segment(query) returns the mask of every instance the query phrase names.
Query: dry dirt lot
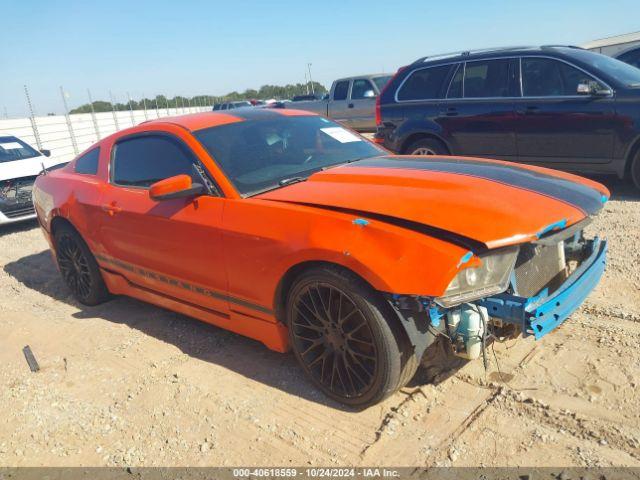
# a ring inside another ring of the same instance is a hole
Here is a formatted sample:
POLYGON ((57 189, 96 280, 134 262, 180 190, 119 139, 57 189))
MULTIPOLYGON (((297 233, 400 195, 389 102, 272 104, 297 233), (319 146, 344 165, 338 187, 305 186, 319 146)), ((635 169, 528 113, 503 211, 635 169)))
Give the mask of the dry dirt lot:
POLYGON ((0 317, 0 466, 145 465, 183 466, 190 465, 392 465, 544 466, 640 465, 640 196, 625 184, 610 184, 615 195, 589 230, 603 232, 610 241, 610 262, 603 281, 585 304, 563 326, 537 343, 529 339, 496 346, 488 373, 479 361, 457 367, 427 383, 427 369, 420 370, 412 385, 380 405, 359 413, 346 410, 319 394, 303 377, 292 356, 273 353, 258 343, 177 314, 122 297, 94 309, 81 306, 70 297, 57 274, 40 231, 32 223, 0 231, 0 286, 2 306, 0 317), (21 350, 29 344, 43 368, 37 373, 30 373, 21 350))

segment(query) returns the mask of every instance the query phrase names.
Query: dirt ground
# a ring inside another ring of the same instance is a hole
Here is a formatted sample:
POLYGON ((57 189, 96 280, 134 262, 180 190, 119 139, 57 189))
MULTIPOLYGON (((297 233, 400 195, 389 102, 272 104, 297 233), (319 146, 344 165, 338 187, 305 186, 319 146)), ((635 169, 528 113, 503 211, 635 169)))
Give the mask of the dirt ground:
POLYGON ((582 308, 558 329, 538 342, 523 339, 496 346, 489 371, 485 372, 481 361, 459 365, 429 384, 426 369, 420 370, 410 386, 380 405, 358 413, 343 409, 316 391, 305 379, 292 356, 270 352, 261 344, 191 319, 123 297, 90 309, 76 303, 63 286, 39 229, 32 223, 0 230, 0 286, 2 305, 0 330, 0 466, 152 465, 175 466, 286 465, 465 466, 640 466, 640 196, 626 184, 609 182, 615 196, 589 230, 601 232, 610 240, 609 265, 604 279, 582 308), (28 343, 42 366, 40 372, 31 374, 21 350, 28 343))

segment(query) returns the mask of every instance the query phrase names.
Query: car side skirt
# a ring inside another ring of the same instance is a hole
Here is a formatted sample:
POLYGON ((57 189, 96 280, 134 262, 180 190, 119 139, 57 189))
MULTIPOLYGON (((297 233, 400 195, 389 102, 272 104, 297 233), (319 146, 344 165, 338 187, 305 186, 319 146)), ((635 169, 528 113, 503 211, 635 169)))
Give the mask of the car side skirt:
POLYGON ((132 283, 119 273, 100 267, 103 277, 108 289, 112 294, 129 296, 148 303, 180 313, 259 341, 272 350, 283 353, 289 349, 287 328, 279 322, 270 322, 233 309, 228 313, 220 312, 174 298, 132 283))

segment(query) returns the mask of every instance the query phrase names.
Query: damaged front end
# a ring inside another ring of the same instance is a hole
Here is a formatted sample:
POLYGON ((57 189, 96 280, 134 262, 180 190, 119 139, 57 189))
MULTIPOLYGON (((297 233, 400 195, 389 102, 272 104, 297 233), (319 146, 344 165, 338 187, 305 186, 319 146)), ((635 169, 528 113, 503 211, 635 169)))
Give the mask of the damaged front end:
MULTIPOLYGON (((443 296, 438 298, 392 295, 389 299, 414 346, 414 353, 419 357, 438 336, 448 338, 454 354, 469 359, 478 358, 489 341, 532 335, 538 340, 558 326, 579 307, 598 283, 605 269, 607 242, 598 238, 586 239, 583 233, 584 222, 556 233, 548 234, 533 242, 479 256, 475 265, 460 270, 443 296)), ((462 261, 473 261, 470 256, 462 261)))

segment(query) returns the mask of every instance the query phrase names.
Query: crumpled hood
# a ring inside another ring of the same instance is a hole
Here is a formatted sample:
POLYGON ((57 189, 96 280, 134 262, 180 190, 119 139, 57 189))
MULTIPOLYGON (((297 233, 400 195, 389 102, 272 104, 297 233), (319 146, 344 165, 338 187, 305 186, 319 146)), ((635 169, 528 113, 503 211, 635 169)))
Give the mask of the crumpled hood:
POLYGON ((38 175, 42 170, 43 165, 47 168, 57 165, 61 163, 65 163, 68 161, 49 157, 43 155, 36 157, 20 160, 16 160, 8 162, 0 162, 0 181, 10 179, 32 176, 38 175))
POLYGON ((495 248, 531 240, 554 229, 567 227, 597 213, 609 196, 608 190, 598 183, 559 171, 498 161, 456 157, 422 157, 391 156, 372 158, 318 172, 302 182, 261 194, 257 198, 295 203, 351 212, 374 219, 410 222, 431 228, 436 233, 449 233, 484 244, 488 248, 495 248))

